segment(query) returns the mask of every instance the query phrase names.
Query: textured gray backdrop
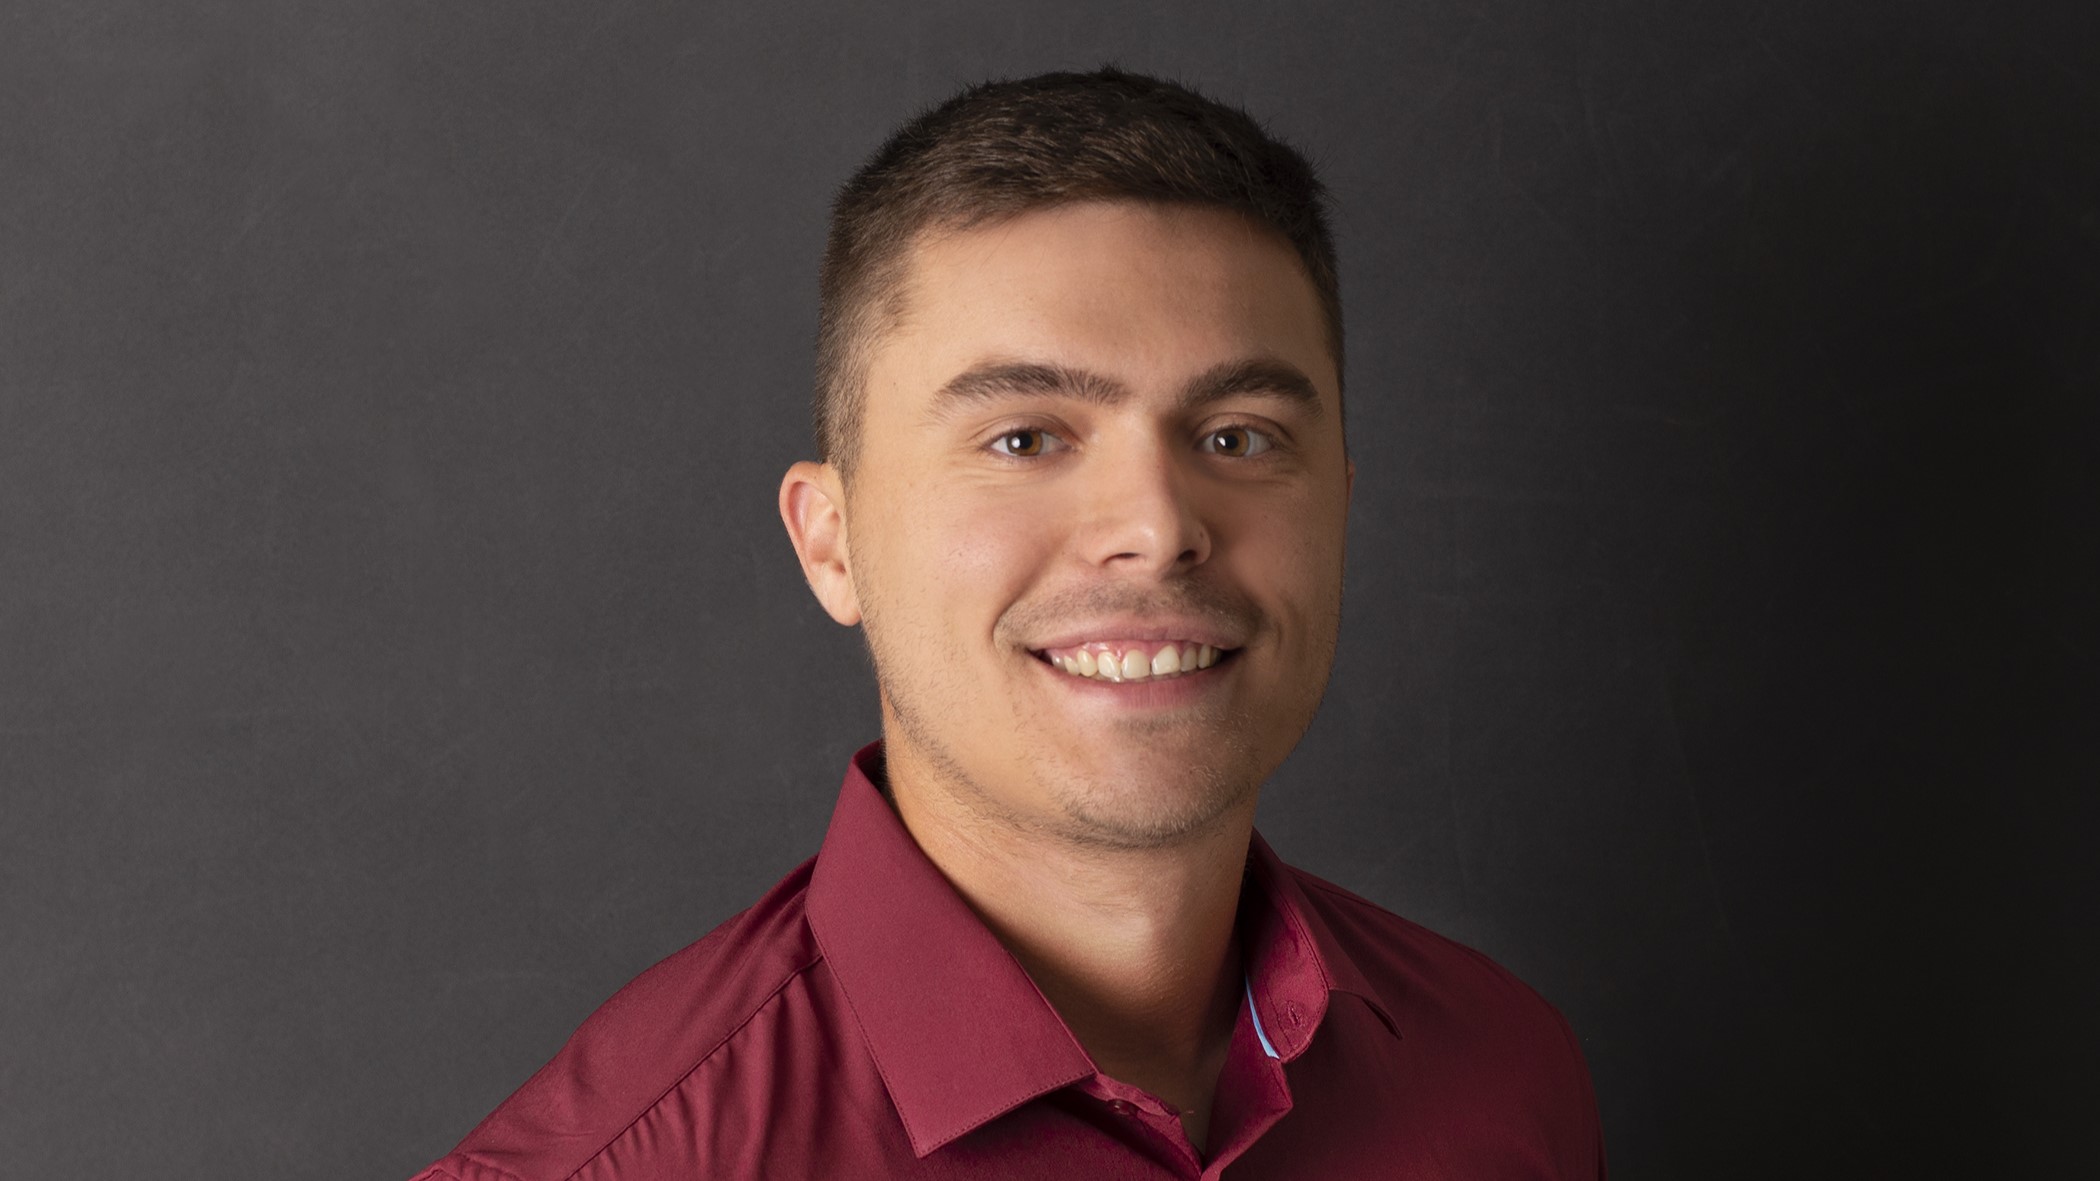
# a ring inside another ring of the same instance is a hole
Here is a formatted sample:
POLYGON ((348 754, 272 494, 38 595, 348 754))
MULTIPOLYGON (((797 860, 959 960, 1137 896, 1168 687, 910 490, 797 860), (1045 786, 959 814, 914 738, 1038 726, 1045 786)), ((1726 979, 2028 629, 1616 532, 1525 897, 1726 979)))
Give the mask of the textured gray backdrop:
POLYGON ((2100 25, 2094 5, 1600 2, 820 4, 15 0, 0 11, 0 1165, 5 1177, 398 1178, 450 1146, 621 982, 727 917, 816 847, 847 754, 876 730, 860 648, 808 599, 771 505, 803 438, 815 271, 829 192, 897 120, 967 79, 1118 60, 1247 104, 1320 160, 1340 202, 1357 483, 1345 642, 1323 717, 1265 797, 1262 826, 1285 856, 1500 958, 1565 1008, 1592 1063, 1619 1178, 2035 1176, 2083 1159, 2100 1095, 2094 929, 2096 558, 2092 498, 2100 383, 2100 25))

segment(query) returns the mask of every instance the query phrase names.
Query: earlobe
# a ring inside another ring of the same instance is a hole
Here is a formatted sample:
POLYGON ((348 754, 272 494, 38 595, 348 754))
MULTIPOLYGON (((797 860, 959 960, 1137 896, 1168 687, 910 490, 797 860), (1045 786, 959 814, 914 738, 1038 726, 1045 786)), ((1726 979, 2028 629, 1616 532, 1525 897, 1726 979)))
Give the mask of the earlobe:
POLYGON ((862 619, 852 578, 843 487, 835 469, 829 465, 806 461, 793 464, 784 477, 779 492, 779 510, 811 590, 829 615, 841 625, 854 626, 862 619))

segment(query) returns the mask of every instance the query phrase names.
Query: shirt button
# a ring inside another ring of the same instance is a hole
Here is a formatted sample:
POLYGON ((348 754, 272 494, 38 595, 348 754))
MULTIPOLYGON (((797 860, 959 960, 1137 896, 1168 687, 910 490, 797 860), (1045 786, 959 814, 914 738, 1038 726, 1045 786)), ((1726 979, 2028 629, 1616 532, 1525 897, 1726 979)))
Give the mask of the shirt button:
POLYGON ((1110 1109, 1117 1114, 1125 1116, 1135 1115, 1135 1106, 1127 1101, 1117 1099, 1109 1103, 1110 1109))

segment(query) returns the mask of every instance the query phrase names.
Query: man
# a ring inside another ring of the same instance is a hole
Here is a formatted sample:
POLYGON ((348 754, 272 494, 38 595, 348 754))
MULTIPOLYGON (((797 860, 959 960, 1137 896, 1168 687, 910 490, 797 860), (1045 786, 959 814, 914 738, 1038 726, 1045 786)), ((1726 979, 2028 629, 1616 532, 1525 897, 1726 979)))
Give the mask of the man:
POLYGON ((1342 432, 1340 308, 1320 186, 1303 160, 1240 113, 1154 79, 1107 71, 978 86, 908 124, 846 185, 837 204, 823 275, 816 422, 824 462, 795 464, 780 488, 780 511, 812 590, 834 620, 863 628, 879 681, 884 740, 854 757, 822 851, 746 912, 642 976, 589 1019, 557 1057, 429 1172, 431 1181, 756 1177, 1122 1178, 1597 1177, 1604 1171, 1594 1103, 1573 1035, 1553 1008, 1488 960, 1282 863, 1252 831, 1258 789, 1304 733, 1323 694, 1337 640, 1351 467, 1342 432))

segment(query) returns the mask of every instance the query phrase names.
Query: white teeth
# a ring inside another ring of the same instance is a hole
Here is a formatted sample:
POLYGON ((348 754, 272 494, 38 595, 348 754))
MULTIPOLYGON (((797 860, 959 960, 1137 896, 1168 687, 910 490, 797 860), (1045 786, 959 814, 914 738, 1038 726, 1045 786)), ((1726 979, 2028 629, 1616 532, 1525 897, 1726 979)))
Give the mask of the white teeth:
POLYGON ((1133 649, 1118 656, 1113 652, 1079 648, 1064 654, 1045 654, 1048 661, 1069 675, 1118 683, 1189 674, 1215 665, 1222 653, 1208 644, 1166 645, 1148 659, 1142 649, 1133 649))

